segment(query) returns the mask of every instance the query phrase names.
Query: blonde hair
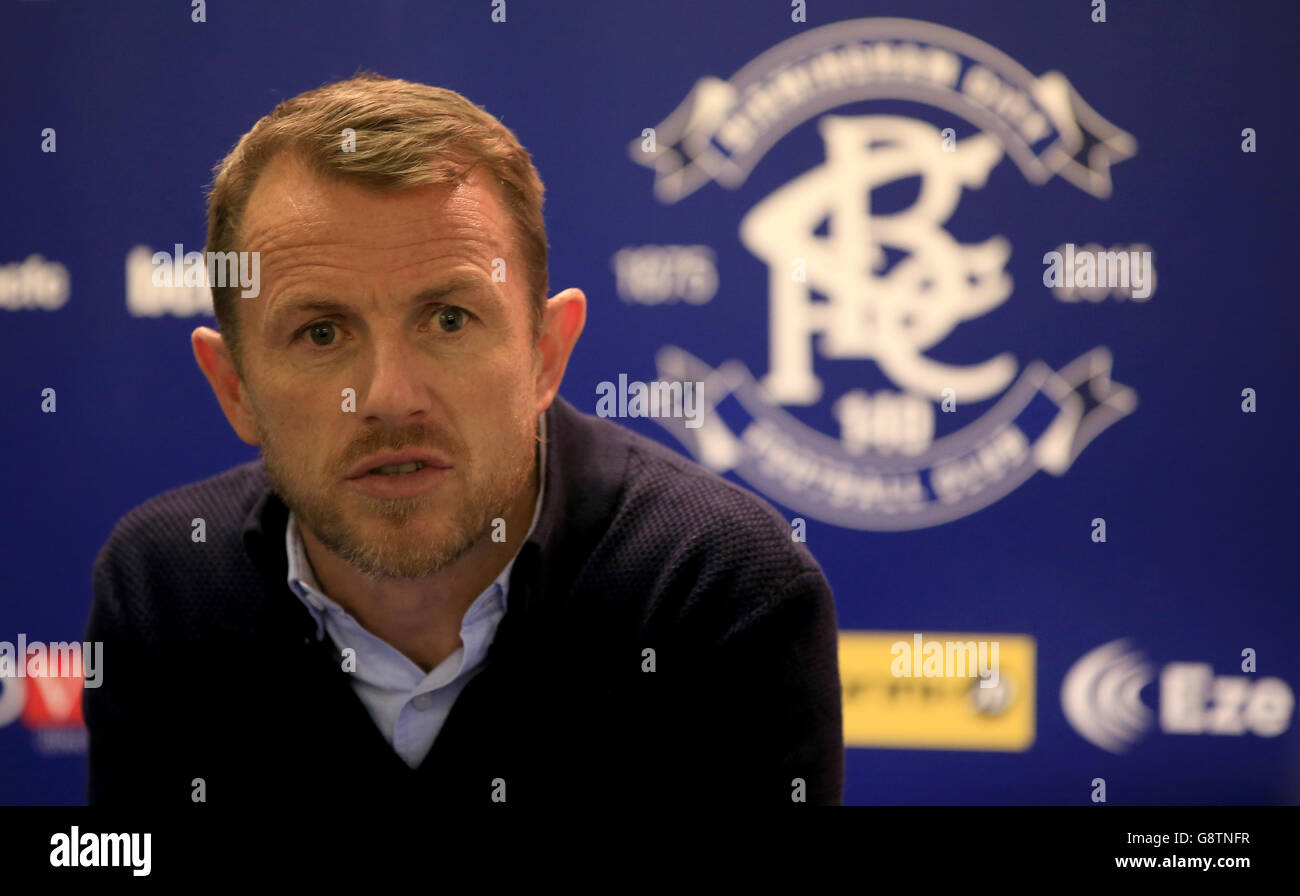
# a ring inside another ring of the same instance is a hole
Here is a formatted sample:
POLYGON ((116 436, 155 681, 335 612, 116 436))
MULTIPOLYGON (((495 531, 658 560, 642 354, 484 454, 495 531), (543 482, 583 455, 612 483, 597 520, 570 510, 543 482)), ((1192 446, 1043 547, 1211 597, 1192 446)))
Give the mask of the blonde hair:
MULTIPOLYGON (((253 126, 214 170, 214 179, 208 192, 207 252, 236 251, 241 222, 257 179, 273 159, 285 151, 297 154, 317 175, 383 191, 458 181, 480 164, 500 188, 500 197, 512 220, 527 279, 533 334, 538 334, 547 291, 547 244, 543 214, 544 186, 528 154, 512 132, 488 112, 452 90, 362 72, 350 79, 327 84, 282 102, 253 126), (354 151, 343 151, 344 129, 355 131, 354 151)), ((238 365, 240 337, 236 309, 238 286, 212 286, 217 323, 238 365)))

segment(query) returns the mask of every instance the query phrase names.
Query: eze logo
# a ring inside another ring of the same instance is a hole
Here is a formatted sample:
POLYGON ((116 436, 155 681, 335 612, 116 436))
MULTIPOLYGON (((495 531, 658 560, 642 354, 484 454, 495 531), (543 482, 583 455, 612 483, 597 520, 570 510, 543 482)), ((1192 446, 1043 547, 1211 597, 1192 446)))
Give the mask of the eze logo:
POLYGON ((148 876, 151 870, 151 834, 111 834, 79 833, 79 827, 73 826, 69 834, 59 833, 52 835, 50 842, 53 847, 50 856, 50 864, 54 867, 132 867, 134 876, 148 876))
MULTIPOLYGON (((1163 665, 1159 675, 1159 728, 1166 734, 1197 734, 1278 736, 1290 727, 1294 702, 1293 689, 1283 680, 1272 676, 1255 679, 1242 675, 1215 675, 1209 663, 1174 662, 1163 665)), ((1101 748, 1117 754, 1125 751, 1152 726, 1152 713, 1140 698, 1142 689, 1157 678, 1142 656, 1122 639, 1100 646, 1079 659, 1066 674, 1061 693, 1064 715, 1079 734, 1101 748)))

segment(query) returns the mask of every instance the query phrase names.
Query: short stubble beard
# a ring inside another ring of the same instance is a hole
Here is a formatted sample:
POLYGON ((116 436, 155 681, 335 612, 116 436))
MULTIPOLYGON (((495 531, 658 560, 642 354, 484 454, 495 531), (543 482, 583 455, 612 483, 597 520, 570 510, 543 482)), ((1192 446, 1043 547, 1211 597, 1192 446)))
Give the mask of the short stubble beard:
MULTIPOLYGON (((428 577, 456 563, 487 536, 497 518, 505 518, 512 503, 529 491, 535 466, 538 441, 536 417, 527 421, 528 430, 510 442, 523 446, 491 471, 478 489, 470 482, 471 492, 466 505, 450 509, 443 537, 425 540, 403 537, 403 527, 431 502, 428 495, 397 499, 375 499, 359 495, 368 517, 378 519, 382 532, 368 539, 346 518, 340 505, 306 484, 312 480, 312 471, 304 470, 292 453, 283 450, 264 423, 260 413, 254 414, 254 423, 261 445, 263 463, 274 488, 302 526, 310 531, 325 547, 365 576, 377 579, 416 579, 428 577)), ((425 440, 387 446, 397 450, 417 444, 430 444, 425 440)), ((345 487, 335 479, 329 487, 345 487)))

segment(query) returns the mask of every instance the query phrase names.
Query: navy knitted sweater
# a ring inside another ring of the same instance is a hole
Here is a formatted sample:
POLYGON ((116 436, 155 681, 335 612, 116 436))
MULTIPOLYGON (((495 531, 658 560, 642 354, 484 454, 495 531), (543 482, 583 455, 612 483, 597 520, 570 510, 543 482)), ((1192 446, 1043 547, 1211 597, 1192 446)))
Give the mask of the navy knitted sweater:
POLYGON ((85 638, 104 643, 103 683, 82 693, 89 738, 89 799, 92 803, 257 805, 263 802, 406 805, 411 806, 578 803, 638 806, 839 804, 843 796, 843 745, 835 607, 820 567, 771 505, 658 444, 609 421, 583 414, 558 397, 547 412, 548 459, 542 515, 512 568, 508 606, 482 670, 466 684, 424 762, 413 770, 392 750, 354 693, 335 647, 286 584, 285 528, 288 512, 258 460, 160 495, 132 510, 117 523, 93 566, 94 597, 85 638), (191 540, 196 518, 206 521, 206 543, 191 540))

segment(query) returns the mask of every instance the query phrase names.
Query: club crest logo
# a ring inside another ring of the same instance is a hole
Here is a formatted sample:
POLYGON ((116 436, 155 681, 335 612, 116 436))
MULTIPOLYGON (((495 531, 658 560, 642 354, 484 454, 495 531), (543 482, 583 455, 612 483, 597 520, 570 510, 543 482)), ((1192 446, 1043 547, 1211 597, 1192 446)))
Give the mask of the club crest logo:
MULTIPOLYGON (((777 45, 728 79, 702 78, 673 113, 629 148, 632 159, 654 170, 654 196, 665 205, 688 203, 710 183, 740 191, 765 153, 800 124, 813 120, 823 160, 757 199, 738 222, 738 241, 766 270, 767 369, 757 376, 739 359, 699 358, 704 349, 664 345, 656 357, 659 379, 705 383, 703 424, 690 428, 671 416, 659 419, 698 461, 718 472, 732 471, 757 490, 808 517, 859 530, 904 530, 932 526, 975 513, 1042 471, 1061 476, 1092 438, 1137 407, 1134 390, 1110 380, 1111 354, 1105 346, 1092 347, 1058 370, 1038 358, 1024 363, 999 344, 970 361, 941 360, 934 351, 956 331, 997 309, 1013 296, 1010 241, 987 226, 977 239, 958 239, 947 227, 963 202, 974 201, 1005 158, 1035 187, 1059 177, 1098 200, 1111 195, 1110 165, 1136 154, 1136 141, 1091 110, 1059 72, 1035 76, 996 49, 953 29, 905 19, 861 19, 822 27, 777 45), (829 388, 817 365, 830 361, 874 366, 886 388, 829 388), (878 193, 905 184, 918 184, 913 201, 873 206, 878 193), (799 418, 799 410, 818 408, 839 427, 829 433, 799 418), (868 101, 888 106, 878 113, 844 114, 834 110, 868 101), (898 114, 899 105, 929 106, 929 119, 898 114), (955 410, 989 405, 957 426, 955 410)), ((1080 283, 1097 284, 1107 264, 1129 270, 1129 253, 1107 253, 1080 283)))

